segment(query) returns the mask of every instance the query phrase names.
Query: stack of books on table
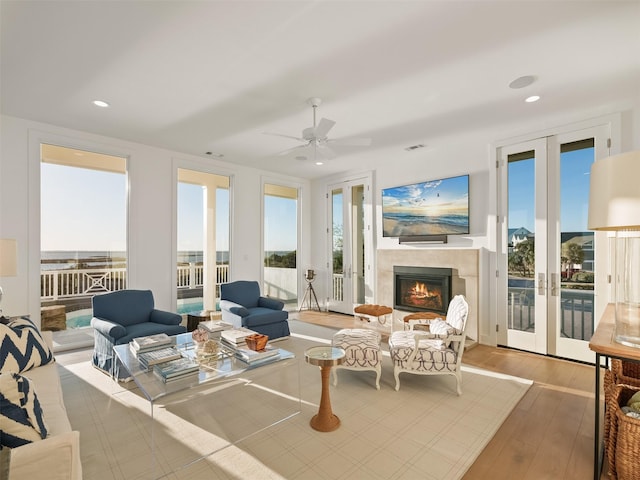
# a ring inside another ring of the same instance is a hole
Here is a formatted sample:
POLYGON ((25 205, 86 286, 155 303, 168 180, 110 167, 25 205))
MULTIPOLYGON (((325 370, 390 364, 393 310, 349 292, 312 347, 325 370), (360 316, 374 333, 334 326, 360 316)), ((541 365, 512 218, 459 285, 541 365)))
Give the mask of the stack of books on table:
POLYGON ((235 349, 239 347, 246 346, 246 337, 258 333, 243 327, 239 328, 235 328, 221 331, 221 339, 226 345, 230 346, 235 349))
POLYGON ((235 352, 236 357, 246 363, 251 364, 249 365, 260 363, 264 361, 270 360, 279 355, 279 349, 275 348, 271 345, 267 345, 263 350, 258 351, 252 350, 246 347, 238 347, 235 352))
POLYGON ((198 323, 198 328, 205 330, 209 334, 209 338, 215 339, 219 339, 221 336, 221 332, 225 330, 229 330, 233 328, 231 324, 224 322, 220 320, 210 320, 198 323))
POLYGON ((159 349, 171 345, 172 341, 168 335, 164 333, 134 338, 130 343, 130 347, 135 356, 137 356, 141 353, 159 349))
POLYGON ((138 360, 142 369, 147 370, 154 365, 165 362, 181 358, 180 352, 175 347, 171 346, 169 347, 164 347, 154 350, 143 352, 137 355, 138 360))
POLYGON ((181 358, 157 364, 153 366, 154 374, 165 383, 193 376, 197 376, 199 371, 199 364, 191 358, 181 358))

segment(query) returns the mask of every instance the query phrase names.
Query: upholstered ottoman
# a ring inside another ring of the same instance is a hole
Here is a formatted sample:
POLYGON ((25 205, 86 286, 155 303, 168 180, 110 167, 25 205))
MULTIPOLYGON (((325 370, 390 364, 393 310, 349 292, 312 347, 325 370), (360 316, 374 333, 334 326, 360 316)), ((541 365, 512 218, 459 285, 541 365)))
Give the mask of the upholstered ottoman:
POLYGON ((346 353, 345 359, 342 364, 335 367, 332 370, 334 380, 332 384, 337 385, 337 370, 342 368, 352 370, 371 370, 376 372, 376 389, 380 388, 379 384, 381 373, 382 356, 380 348, 381 336, 379 332, 367 329, 341 329, 333 337, 332 346, 344 349, 346 353))
POLYGON ((381 325, 386 324, 387 316, 393 313, 393 309, 387 306, 382 305, 368 304, 363 304, 355 307, 354 310, 354 316, 359 319, 365 321, 370 322, 374 317, 381 325))

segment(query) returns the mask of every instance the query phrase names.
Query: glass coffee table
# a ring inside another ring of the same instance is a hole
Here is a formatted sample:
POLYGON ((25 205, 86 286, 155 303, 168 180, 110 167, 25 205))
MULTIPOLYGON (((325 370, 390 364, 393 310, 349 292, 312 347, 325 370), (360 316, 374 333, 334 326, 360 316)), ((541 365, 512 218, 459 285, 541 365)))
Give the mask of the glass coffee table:
MULTIPOLYGON (((288 419, 300 413, 301 409, 299 371, 298 361, 293 353, 283 349, 277 349, 277 354, 256 364, 248 364, 237 358, 233 349, 219 340, 215 340, 218 344, 218 355, 201 363, 198 373, 165 384, 155 373, 141 367, 128 344, 115 346, 114 351, 118 359, 128 371, 139 391, 150 404, 151 427, 150 432, 151 457, 153 478, 160 478, 239 442, 254 434, 288 419), (180 434, 186 445, 176 445, 164 423, 169 422, 179 424, 182 431, 197 430, 195 438, 184 440, 187 436, 180 434), (184 447, 185 453, 168 466, 167 455, 162 449, 162 444, 172 444, 177 448, 184 447)), ((172 337, 173 344, 184 357, 197 359, 196 346, 190 332, 172 337)))

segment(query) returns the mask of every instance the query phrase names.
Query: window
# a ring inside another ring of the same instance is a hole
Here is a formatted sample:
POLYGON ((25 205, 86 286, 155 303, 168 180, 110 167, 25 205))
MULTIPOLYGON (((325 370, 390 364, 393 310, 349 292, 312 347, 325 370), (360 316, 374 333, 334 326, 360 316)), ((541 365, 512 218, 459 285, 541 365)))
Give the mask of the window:
POLYGON ((298 192, 296 188, 265 183, 264 188, 264 277, 263 294, 290 304, 297 304, 297 256, 298 192))
POLYGON ((178 169, 177 228, 177 269, 178 313, 206 310, 217 310, 219 299, 219 285, 228 281, 229 267, 229 186, 230 182, 228 177, 186 169, 178 169))
POLYGON ((68 330, 89 327, 91 316, 91 297, 96 294, 114 291, 126 288, 127 282, 126 222, 127 214, 126 158, 46 144, 41 144, 41 322, 43 330, 68 330))

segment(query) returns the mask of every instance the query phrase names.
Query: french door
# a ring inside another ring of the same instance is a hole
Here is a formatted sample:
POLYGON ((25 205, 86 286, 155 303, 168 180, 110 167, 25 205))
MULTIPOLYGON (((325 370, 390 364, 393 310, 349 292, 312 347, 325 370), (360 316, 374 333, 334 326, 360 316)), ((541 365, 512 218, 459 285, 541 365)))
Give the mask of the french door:
MULTIPOLYGON (((365 303, 372 298, 367 299, 366 286, 372 286, 373 276, 372 259, 371 194, 369 177, 328 185, 329 229, 329 289, 328 310, 352 315, 354 305, 365 303)), ((367 291, 373 291, 372 287, 367 291)))
POLYGON ((608 126, 601 126, 502 147, 499 151, 498 173, 499 191, 498 273, 498 344, 533 352, 590 362, 594 360, 588 344, 608 297, 606 281, 601 272, 608 270, 607 237, 587 230, 590 167, 593 162, 607 155, 608 126))

